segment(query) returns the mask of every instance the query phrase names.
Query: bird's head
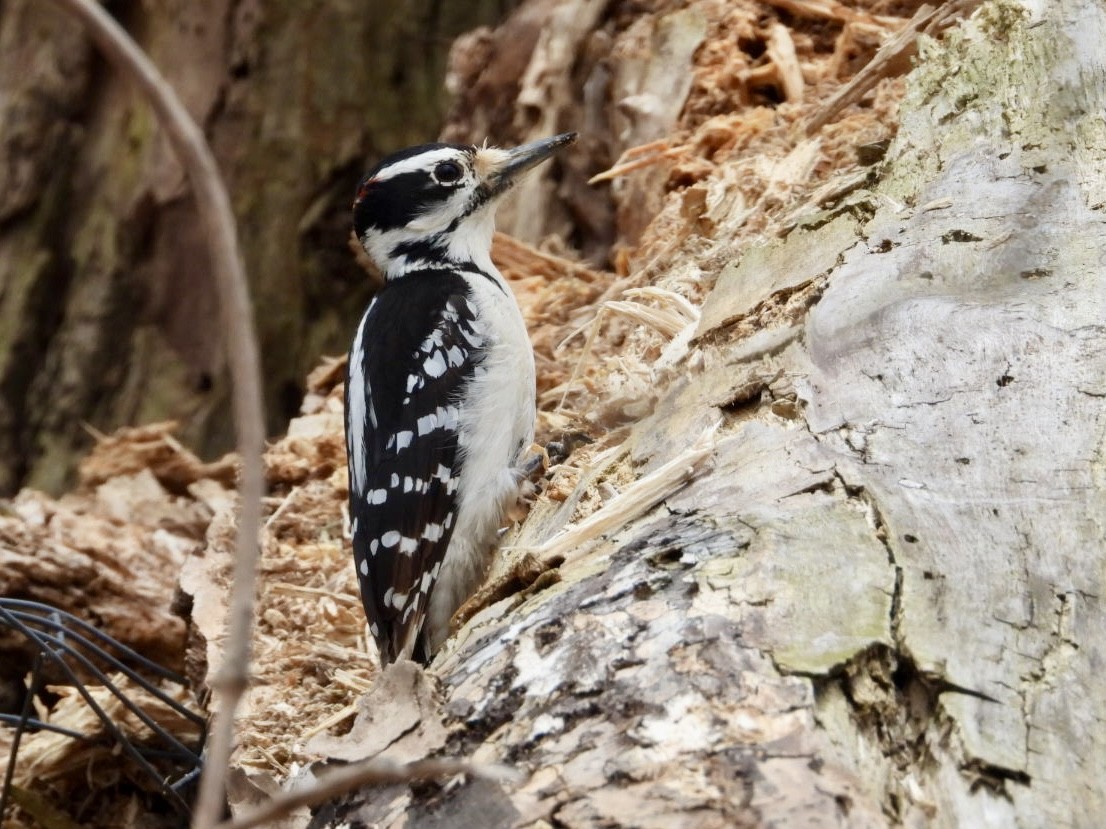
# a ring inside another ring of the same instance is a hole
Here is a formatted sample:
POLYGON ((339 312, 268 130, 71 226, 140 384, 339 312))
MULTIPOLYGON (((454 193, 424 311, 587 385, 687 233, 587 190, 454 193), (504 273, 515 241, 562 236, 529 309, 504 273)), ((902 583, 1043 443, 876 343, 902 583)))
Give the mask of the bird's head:
POLYGON ((550 157, 558 149, 576 141, 576 133, 566 133, 510 149, 437 143, 412 147, 385 158, 360 181, 353 207, 354 231, 367 253, 388 279, 398 277, 424 263, 471 262, 487 257, 494 228, 494 208, 499 198, 528 170, 550 157))

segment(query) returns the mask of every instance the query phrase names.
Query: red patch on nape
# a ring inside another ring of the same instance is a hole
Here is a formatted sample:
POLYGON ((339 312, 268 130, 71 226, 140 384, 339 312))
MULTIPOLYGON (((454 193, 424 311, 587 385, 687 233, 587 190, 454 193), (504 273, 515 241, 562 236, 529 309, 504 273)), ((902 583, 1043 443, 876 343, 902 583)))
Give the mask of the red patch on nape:
POLYGON ((374 178, 369 179, 362 182, 359 187, 354 202, 354 206, 365 197, 373 184, 378 180, 374 176, 374 178))

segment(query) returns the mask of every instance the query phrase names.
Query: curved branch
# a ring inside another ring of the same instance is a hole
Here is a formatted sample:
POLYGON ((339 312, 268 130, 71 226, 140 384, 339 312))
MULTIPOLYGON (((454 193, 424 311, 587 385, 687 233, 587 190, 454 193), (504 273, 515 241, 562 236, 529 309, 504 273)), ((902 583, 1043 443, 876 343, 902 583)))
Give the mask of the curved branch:
POLYGON ((258 350, 247 283, 241 259, 230 200, 205 137, 165 79, 124 30, 93 0, 54 0, 58 5, 79 19, 103 54, 120 72, 135 83, 148 100, 187 172, 210 248, 227 344, 238 449, 241 458, 240 507, 236 561, 224 660, 215 685, 221 696, 206 749, 206 759, 193 825, 199 829, 215 826, 223 810, 225 776, 232 742, 234 713, 247 684, 263 479, 261 456, 265 436, 258 350))

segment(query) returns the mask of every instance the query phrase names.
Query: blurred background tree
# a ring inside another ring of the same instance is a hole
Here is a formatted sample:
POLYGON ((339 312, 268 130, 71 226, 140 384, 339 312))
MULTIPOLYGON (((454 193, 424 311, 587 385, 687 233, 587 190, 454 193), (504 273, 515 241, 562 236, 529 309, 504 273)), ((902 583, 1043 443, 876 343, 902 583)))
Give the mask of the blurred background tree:
MULTIPOLYGON (((97 431, 163 419, 179 420, 182 439, 207 457, 233 447, 223 342, 199 224, 184 175, 145 104, 97 56, 76 23, 42 0, 7 0, 0 4, 0 495, 27 485, 56 493, 71 483, 74 461, 97 431)), ((304 378, 323 353, 341 353, 372 288, 349 251, 348 206, 358 178, 375 157, 398 147, 431 139, 440 132, 448 99, 443 81, 451 42, 459 33, 503 19, 518 0, 387 0, 280 2, 276 0, 175 0, 149 4, 130 0, 106 4, 163 71, 209 136, 232 194, 253 295, 264 366, 268 429, 276 435, 299 406, 304 378)))

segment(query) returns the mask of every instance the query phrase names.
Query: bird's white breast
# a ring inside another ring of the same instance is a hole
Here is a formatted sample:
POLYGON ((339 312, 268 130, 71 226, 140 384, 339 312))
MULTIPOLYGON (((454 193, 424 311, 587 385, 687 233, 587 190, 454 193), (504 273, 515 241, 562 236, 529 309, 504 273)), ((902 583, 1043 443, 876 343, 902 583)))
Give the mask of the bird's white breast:
POLYGON ((522 314, 505 281, 489 260, 478 265, 493 277, 471 276, 472 300, 489 338, 483 360, 465 394, 465 405, 460 414, 459 445, 462 459, 457 522, 428 610, 427 627, 435 648, 447 637, 449 620, 459 605, 473 593, 485 576, 495 538, 507 510, 517 500, 521 475, 518 469, 524 452, 533 440, 535 412, 535 368, 532 348, 522 314))

